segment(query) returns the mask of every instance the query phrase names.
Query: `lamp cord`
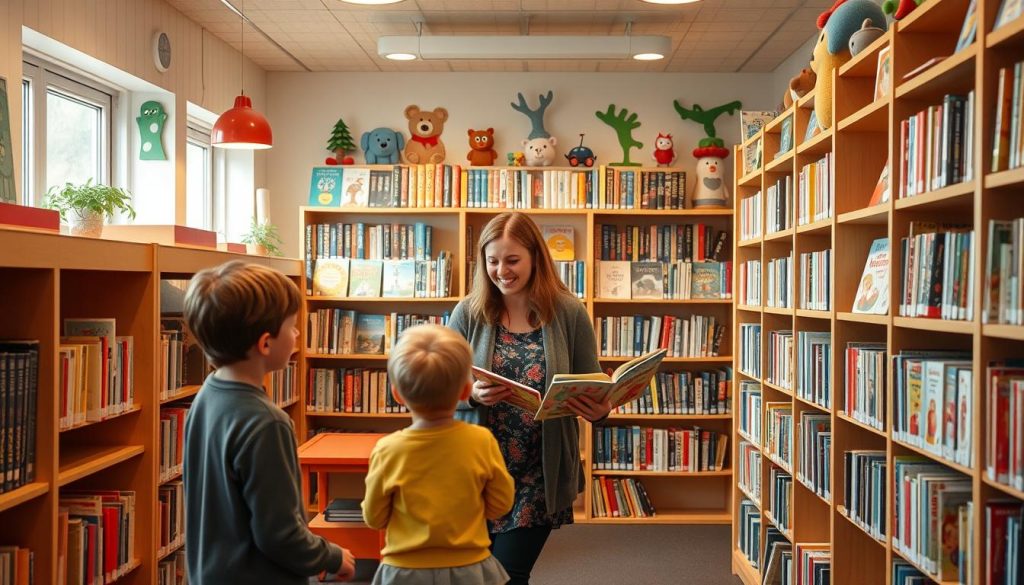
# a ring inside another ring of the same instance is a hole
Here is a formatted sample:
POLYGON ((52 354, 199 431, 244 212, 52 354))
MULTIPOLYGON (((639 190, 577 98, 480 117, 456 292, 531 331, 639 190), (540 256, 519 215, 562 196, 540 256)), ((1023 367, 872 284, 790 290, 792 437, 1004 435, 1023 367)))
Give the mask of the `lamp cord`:
POLYGON ((244 29, 245 25, 244 6, 244 0, 241 1, 241 19, 240 42, 241 46, 240 65, 241 95, 244 95, 244 29))

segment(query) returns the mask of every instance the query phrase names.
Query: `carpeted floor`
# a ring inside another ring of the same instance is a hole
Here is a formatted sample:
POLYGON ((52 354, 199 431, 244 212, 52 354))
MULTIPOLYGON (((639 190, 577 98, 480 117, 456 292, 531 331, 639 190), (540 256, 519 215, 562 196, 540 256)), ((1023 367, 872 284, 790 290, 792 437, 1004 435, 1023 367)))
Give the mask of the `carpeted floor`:
POLYGON ((730 526, 690 526, 572 525, 553 532, 534 570, 530 585, 740 585, 740 580, 730 574, 730 526))

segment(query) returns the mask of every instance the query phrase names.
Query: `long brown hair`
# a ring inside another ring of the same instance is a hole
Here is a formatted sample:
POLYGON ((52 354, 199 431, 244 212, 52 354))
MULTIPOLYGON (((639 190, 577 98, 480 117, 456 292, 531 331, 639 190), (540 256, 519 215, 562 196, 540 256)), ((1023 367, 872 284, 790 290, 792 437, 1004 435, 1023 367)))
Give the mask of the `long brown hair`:
POLYGON ((556 301, 559 296, 571 294, 558 277, 551 257, 538 227, 528 215, 520 212, 504 212, 493 218, 483 229, 478 240, 476 255, 478 259, 475 272, 473 289, 467 298, 471 312, 493 325, 499 324, 505 307, 501 292, 488 276, 487 272, 485 248, 491 242, 507 235, 527 249, 532 259, 532 271, 525 290, 528 299, 529 321, 533 326, 542 326, 552 321, 556 310, 556 301))

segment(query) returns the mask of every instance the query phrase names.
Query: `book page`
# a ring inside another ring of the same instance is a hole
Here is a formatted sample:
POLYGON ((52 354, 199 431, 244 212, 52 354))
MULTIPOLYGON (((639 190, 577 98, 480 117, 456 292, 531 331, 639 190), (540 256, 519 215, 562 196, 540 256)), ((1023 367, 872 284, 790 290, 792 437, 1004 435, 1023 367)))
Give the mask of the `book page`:
POLYGON ((570 398, 585 395, 596 401, 610 400, 613 408, 634 400, 641 395, 650 382, 668 351, 660 349, 629 361, 618 368, 611 378, 602 373, 580 374, 556 374, 553 378, 536 417, 537 421, 563 416, 572 416, 576 414, 565 404, 570 398))
POLYGON ((505 401, 531 413, 537 413, 541 405, 541 394, 534 389, 485 369, 473 365, 472 369, 474 376, 478 379, 496 385, 504 386, 510 389, 513 393, 505 401))

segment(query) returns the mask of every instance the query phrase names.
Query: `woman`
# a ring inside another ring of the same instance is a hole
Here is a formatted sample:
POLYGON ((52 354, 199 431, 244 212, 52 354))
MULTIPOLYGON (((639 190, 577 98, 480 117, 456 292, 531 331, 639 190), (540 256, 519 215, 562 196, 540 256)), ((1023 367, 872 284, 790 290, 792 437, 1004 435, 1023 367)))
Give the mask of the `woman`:
MULTIPOLYGON (((524 213, 510 212, 498 215, 483 228, 477 247, 478 262, 472 292, 455 307, 449 325, 468 340, 474 352, 474 364, 545 392, 554 374, 600 372, 594 329, 583 304, 561 283, 537 225, 524 213)), ((530 413, 504 402, 511 392, 508 388, 476 381, 468 402, 461 403, 456 417, 490 428, 498 441, 509 472, 515 482, 515 502, 509 515, 489 523, 493 552, 510 575, 509 585, 527 585, 534 565, 552 529, 573 522, 572 504, 584 485, 579 453, 579 427, 575 417, 564 417, 537 423, 530 413)), ((573 399, 572 407, 578 415, 595 422, 607 417, 611 403, 600 403, 584 397, 573 399)))

